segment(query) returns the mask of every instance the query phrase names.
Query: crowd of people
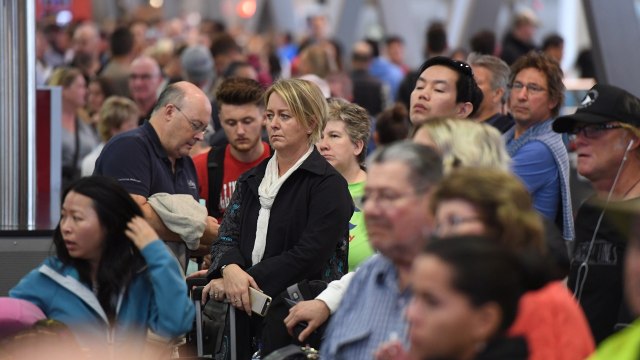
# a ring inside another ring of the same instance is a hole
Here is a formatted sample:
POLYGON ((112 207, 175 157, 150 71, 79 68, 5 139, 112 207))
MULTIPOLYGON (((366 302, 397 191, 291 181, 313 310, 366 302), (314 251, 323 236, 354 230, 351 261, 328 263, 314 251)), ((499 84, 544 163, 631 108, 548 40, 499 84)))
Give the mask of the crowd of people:
POLYGON ((350 66, 343 64, 344 45, 328 36, 324 15, 309 17, 310 32, 297 43, 285 36, 271 41, 225 29, 224 25, 204 20, 197 29, 176 21, 167 27, 135 20, 102 34, 91 21, 65 30, 53 25, 38 27, 38 82, 62 86, 63 192, 61 216, 53 235, 53 255, 24 277, 0 303, 0 331, 5 317, 13 316, 0 341, 0 358, 23 358, 56 346, 55 339, 32 347, 33 338, 57 336, 74 357, 170 358, 187 347, 179 342, 194 326, 194 310, 184 276, 205 279, 201 302, 227 304, 235 314, 234 327, 221 329, 234 338, 238 359, 264 358, 288 344, 312 344, 324 359, 635 359, 640 355, 640 335, 635 317, 640 313, 639 264, 640 185, 640 99, 619 87, 599 83, 589 90, 574 114, 559 115, 564 101, 561 37, 551 34, 539 48, 532 43, 537 20, 528 12, 517 15, 500 48, 489 30, 472 37, 469 56, 448 49, 443 24, 433 24, 427 31, 425 61, 413 72, 404 62, 402 37, 390 36, 384 43, 365 38, 352 45, 350 66), (582 205, 571 202, 569 149, 577 154, 577 172, 592 184, 594 192, 582 205), (259 316, 251 309, 254 290, 272 298, 272 309, 259 316), (312 288, 303 298, 292 297, 292 289, 312 288))

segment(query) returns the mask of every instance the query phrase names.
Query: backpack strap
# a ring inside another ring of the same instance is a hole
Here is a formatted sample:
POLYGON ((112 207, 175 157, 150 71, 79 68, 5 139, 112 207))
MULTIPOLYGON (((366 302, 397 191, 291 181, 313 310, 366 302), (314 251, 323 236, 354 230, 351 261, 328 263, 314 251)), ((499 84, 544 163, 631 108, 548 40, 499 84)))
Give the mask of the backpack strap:
POLYGON ((226 146, 221 146, 211 150, 208 155, 207 161, 208 179, 208 189, 209 197, 207 200, 207 207, 209 215, 218 219, 222 214, 219 209, 220 201, 220 196, 224 173, 224 160, 226 147, 226 146))

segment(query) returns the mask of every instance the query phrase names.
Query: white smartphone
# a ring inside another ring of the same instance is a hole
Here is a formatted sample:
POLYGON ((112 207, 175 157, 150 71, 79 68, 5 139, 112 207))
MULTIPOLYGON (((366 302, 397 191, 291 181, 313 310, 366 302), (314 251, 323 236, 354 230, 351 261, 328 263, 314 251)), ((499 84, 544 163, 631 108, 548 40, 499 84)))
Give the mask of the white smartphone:
POLYGON ((272 298, 262 292, 251 287, 249 287, 251 306, 252 312, 264 317, 268 310, 272 300, 272 298))

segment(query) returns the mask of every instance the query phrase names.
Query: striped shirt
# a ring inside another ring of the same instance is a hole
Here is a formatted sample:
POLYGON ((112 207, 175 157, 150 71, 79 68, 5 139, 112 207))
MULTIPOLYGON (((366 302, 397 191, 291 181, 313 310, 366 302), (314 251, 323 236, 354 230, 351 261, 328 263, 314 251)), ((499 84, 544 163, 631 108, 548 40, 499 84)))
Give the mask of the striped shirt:
POLYGON ((326 337, 321 347, 321 359, 373 359, 373 354, 382 343, 394 339, 399 339, 408 344, 407 332, 408 328, 404 313, 411 296, 410 289, 400 291, 398 287, 398 275, 395 267, 389 259, 381 255, 371 258, 362 264, 354 276, 337 311, 332 317, 329 325, 325 333, 326 337))

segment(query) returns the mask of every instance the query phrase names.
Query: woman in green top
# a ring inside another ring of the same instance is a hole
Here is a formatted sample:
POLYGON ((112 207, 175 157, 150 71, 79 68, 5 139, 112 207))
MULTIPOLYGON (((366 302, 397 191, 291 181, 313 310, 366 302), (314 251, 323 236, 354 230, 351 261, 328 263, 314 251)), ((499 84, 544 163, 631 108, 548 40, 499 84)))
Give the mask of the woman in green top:
POLYGON ((320 152, 325 158, 330 163, 338 170, 347 181, 350 193, 356 205, 355 210, 350 220, 349 229, 349 271, 353 271, 361 263, 373 254, 375 250, 369 245, 363 214, 357 205, 364 192, 364 188, 367 175, 363 165, 366 155, 366 149, 370 134, 370 120, 367 111, 358 105, 333 97, 329 102, 329 112, 328 121, 322 133, 322 137, 317 145, 320 152))

